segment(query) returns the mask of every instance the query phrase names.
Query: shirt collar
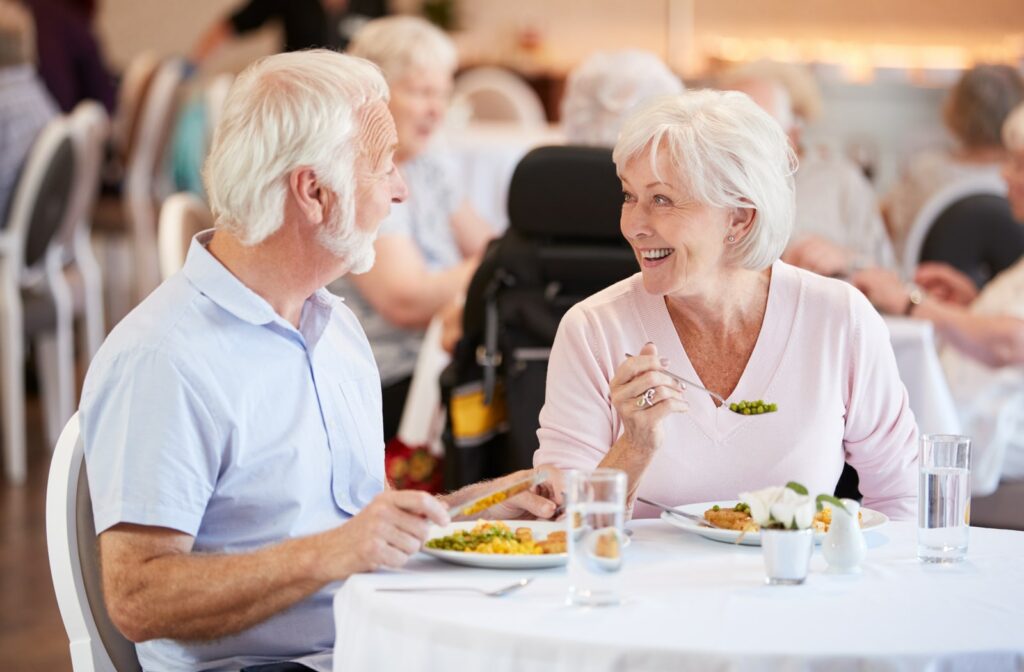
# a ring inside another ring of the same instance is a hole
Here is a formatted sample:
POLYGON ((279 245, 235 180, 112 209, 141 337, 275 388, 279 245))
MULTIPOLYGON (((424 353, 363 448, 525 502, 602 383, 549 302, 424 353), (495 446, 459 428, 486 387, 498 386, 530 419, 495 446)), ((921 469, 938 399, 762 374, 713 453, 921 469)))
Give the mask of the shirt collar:
MULTIPOLYGON (((196 235, 192 240, 183 269, 184 275, 197 289, 220 307, 243 321, 259 326, 277 322, 281 323, 285 322, 267 301, 251 290, 235 276, 208 251, 207 246, 213 234, 213 230, 207 230, 196 235)), ((307 301, 326 311, 332 310, 336 305, 334 296, 321 287, 307 301)))

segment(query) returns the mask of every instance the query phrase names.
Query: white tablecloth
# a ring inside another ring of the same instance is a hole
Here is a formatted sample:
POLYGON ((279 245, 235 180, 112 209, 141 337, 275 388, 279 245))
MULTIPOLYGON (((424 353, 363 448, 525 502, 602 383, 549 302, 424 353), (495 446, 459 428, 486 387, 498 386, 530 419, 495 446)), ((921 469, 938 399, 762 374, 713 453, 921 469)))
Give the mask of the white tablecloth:
POLYGON ((866 535, 869 549, 862 574, 851 576, 827 575, 820 551, 815 551, 807 583, 798 587, 765 586, 760 548, 718 543, 685 533, 659 521, 630 522, 633 535, 622 576, 626 601, 617 607, 583 609, 564 605, 567 583, 564 569, 505 571, 458 568, 420 555, 404 571, 352 577, 338 592, 334 604, 336 628, 335 671, 390 669, 406 672, 452 670, 502 672, 664 670, 980 670, 1024 670, 1024 533, 972 528, 968 561, 952 566, 925 565, 916 560, 915 525, 895 522, 866 535), (494 588, 528 575, 537 577, 529 587, 503 598, 435 593, 376 593, 377 586, 466 585, 494 588))
POLYGON ((517 124, 476 122, 460 130, 446 130, 439 149, 453 167, 457 183, 481 216, 495 228, 496 235, 502 233, 508 227, 507 202, 508 190, 514 170, 520 159, 533 147, 564 143, 564 137, 556 125, 541 129, 526 129, 517 124))
POLYGON ((960 420, 937 353, 933 326, 929 322, 899 317, 886 317, 885 321, 888 326, 900 376, 907 389, 911 408, 915 415, 921 433, 933 433, 957 434, 962 431, 960 420))

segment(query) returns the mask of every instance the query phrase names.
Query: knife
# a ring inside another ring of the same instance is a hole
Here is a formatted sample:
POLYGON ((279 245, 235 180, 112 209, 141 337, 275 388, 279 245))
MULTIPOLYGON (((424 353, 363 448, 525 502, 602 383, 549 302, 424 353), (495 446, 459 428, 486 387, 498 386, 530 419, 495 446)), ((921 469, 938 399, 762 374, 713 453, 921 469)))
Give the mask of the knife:
POLYGON ((700 516, 679 510, 675 508, 664 505, 642 497, 637 497, 638 501, 655 507, 665 512, 684 518, 688 519, 696 523, 707 527, 723 529, 713 523, 702 516, 700 516))
POLYGON ((538 471, 530 475, 518 480, 509 485, 493 490, 450 508, 448 512, 451 519, 457 516, 472 516, 535 486, 545 481, 548 477, 544 471, 538 471))

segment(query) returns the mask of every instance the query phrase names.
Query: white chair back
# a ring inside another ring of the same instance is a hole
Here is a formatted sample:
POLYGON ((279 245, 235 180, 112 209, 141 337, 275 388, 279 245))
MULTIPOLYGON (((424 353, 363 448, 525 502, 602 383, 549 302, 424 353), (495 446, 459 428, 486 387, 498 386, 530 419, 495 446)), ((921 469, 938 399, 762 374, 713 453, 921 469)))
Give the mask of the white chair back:
POLYGON ((184 71, 181 59, 168 59, 159 66, 142 102, 138 130, 127 161, 124 185, 124 201, 132 239, 136 281, 136 299, 141 300, 160 283, 157 247, 157 203, 164 194, 158 194, 158 173, 166 151, 177 107, 178 94, 184 71))
POLYGON ((538 95, 522 78, 510 71, 495 67, 480 67, 468 70, 456 78, 453 95, 453 107, 468 107, 471 111, 468 119, 476 121, 492 121, 515 122, 527 128, 537 128, 546 126, 546 117, 543 105, 538 95))
POLYGON ((913 278, 920 261, 921 252, 930 230, 941 215, 952 205, 969 196, 988 194, 1000 196, 1005 196, 1007 191, 1005 182, 996 174, 972 176, 955 181, 939 190, 927 200, 916 216, 905 239, 901 261, 901 271, 905 279, 909 280, 913 278))
POLYGON ((201 199, 190 193, 182 192, 170 196, 164 203, 161 209, 159 224, 159 257, 161 279, 167 279, 183 266, 192 239, 196 234, 213 226, 213 218, 207 206, 201 199))
POLYGON ((111 132, 114 145, 120 156, 121 160, 125 161, 130 153, 138 127, 142 104, 155 73, 160 65, 160 58, 153 51, 146 51, 133 58, 129 64, 122 79, 119 91, 116 115, 112 122, 111 132))
POLYGON ((66 425, 56 445, 49 473, 46 497, 46 531, 50 568, 59 609, 70 641, 70 652, 74 672, 133 672, 141 670, 134 645, 122 636, 110 620, 103 601, 96 537, 77 412, 66 425))

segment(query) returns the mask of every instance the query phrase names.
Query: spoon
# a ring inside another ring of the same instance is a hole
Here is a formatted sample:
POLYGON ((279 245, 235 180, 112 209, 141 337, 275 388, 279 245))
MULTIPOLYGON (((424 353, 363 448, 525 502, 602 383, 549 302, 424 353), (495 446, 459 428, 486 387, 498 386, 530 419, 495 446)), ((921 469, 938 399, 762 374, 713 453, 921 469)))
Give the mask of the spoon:
POLYGON ((480 588, 464 586, 442 586, 375 588, 376 592, 452 592, 456 591, 463 592, 473 592, 492 597, 501 597, 522 589, 532 582, 533 578, 525 578, 506 586, 493 590, 485 590, 480 588))
MULTIPOLYGON (((727 406, 725 399, 718 394, 696 383, 663 368, 661 371, 678 381, 684 384, 705 392, 709 394, 716 399, 723 405, 727 406)), ((625 356, 629 358, 634 357, 629 353, 625 353, 625 356)))

